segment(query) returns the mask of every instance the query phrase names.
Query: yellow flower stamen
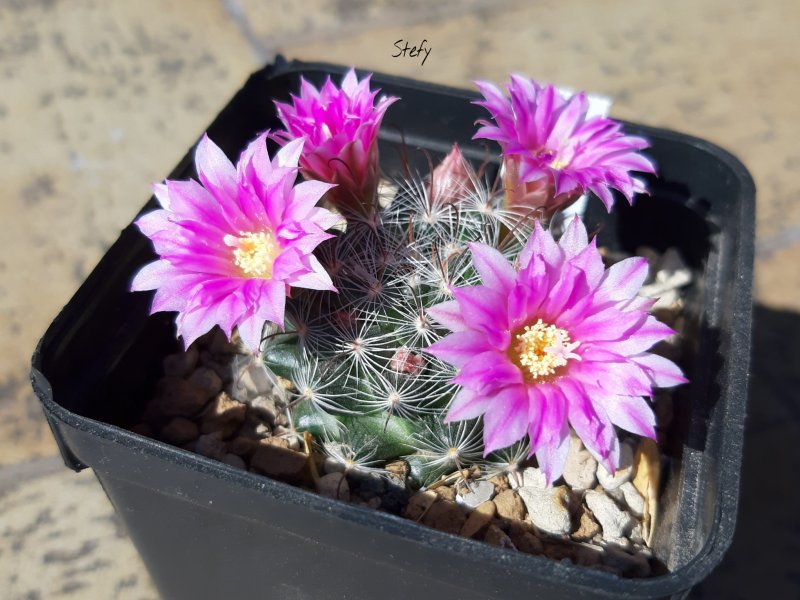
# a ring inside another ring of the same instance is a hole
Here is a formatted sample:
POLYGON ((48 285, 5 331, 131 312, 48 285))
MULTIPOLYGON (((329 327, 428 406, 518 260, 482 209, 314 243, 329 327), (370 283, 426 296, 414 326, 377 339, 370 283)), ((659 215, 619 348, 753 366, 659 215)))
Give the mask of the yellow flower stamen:
POLYGON ((564 330, 552 325, 546 324, 539 318, 536 323, 524 327, 523 331, 515 336, 517 342, 514 347, 520 365, 526 369, 533 380, 543 379, 554 375, 559 367, 565 366, 570 359, 581 360, 580 356, 574 353, 581 342, 570 342, 569 334, 564 330))
POLYGON ((225 236, 225 244, 233 248, 233 262, 241 271, 243 275, 256 278, 268 279, 272 277, 272 271, 274 262, 280 252, 280 247, 273 232, 268 230, 257 232, 240 232, 238 237, 230 235, 225 236))
POLYGON ((557 155, 554 159, 550 162, 549 167, 555 170, 561 170, 565 168, 565 167, 569 165, 569 160, 566 159, 557 155))

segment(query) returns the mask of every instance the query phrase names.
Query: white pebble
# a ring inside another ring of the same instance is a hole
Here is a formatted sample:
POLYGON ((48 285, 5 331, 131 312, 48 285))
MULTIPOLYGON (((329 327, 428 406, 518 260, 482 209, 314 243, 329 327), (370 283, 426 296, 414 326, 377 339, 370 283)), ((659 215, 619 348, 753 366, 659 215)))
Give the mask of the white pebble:
POLYGON ((565 534, 571 531, 571 519, 568 505, 569 501, 569 494, 565 486, 558 487, 522 487, 516 490, 526 505, 531 522, 542 531, 553 534, 565 534))
POLYGON ((566 483, 575 490, 582 490, 594 487, 596 479, 597 462, 591 454, 583 448, 581 441, 574 436, 570 441, 570 449, 564 469, 563 476, 566 483))
POLYGON ((463 495, 459 494, 456 499, 456 501, 470 508, 476 508, 480 505, 489 500, 494 496, 495 488, 493 484, 487 481, 482 480, 469 483, 469 491, 463 495))
POLYGON ((623 494, 624 500, 630 511, 634 515, 641 518, 644 513, 645 504, 643 498, 632 482, 626 482, 619 488, 623 494))
POLYGON ((597 477, 599 482, 605 489, 610 490, 616 489, 626 482, 630 480, 632 476, 634 451, 628 443, 623 443, 620 447, 620 458, 619 467, 613 475, 608 472, 603 465, 599 465, 597 469, 597 477))
POLYGON ((545 473, 537 468, 529 467, 524 470, 523 475, 523 487, 541 489, 548 488, 545 473))
POLYGON ((611 498, 598 491, 591 490, 586 493, 585 498, 586 503, 603 529, 603 537, 607 540, 612 540, 624 537, 630 530, 634 524, 632 517, 626 512, 621 510, 611 498))

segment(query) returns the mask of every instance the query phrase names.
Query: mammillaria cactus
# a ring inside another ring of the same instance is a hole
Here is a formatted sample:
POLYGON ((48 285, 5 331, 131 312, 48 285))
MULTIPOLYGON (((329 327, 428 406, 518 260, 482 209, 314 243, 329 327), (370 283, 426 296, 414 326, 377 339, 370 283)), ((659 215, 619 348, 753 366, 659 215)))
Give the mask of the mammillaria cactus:
POLYGON ((585 191, 594 191, 610 210, 613 187, 629 197, 645 188, 627 172, 654 168, 636 152, 646 141, 621 134, 620 125, 606 118, 586 116, 586 97, 561 98, 556 89, 514 76, 509 102, 490 84, 478 83, 497 125, 484 121, 476 136, 499 140, 503 150, 502 186, 475 169, 456 146, 430 174, 407 174, 381 186, 376 135, 385 112, 396 98, 381 98, 350 70, 339 89, 329 80, 320 91, 303 80, 300 96, 277 108, 287 130, 270 136, 284 147, 270 160, 265 133, 250 145, 235 168, 208 139, 201 141, 196 157, 200 182, 169 182, 156 190, 164 209, 142 217, 137 224, 153 241, 161 259, 144 268, 133 282, 136 290, 157 289, 153 310, 179 310, 178 326, 186 344, 217 324, 229 338, 235 326, 246 346, 273 372, 289 381, 292 425, 345 470, 373 472, 402 457, 408 464, 413 485, 423 486, 466 467, 480 466, 485 476, 513 470, 534 455, 549 484, 559 477, 568 450, 570 426, 608 472, 619 464, 619 447, 615 427, 654 438, 654 417, 646 399, 655 387, 670 387, 686 381, 675 364, 647 351, 673 332, 647 314, 654 302, 636 297, 647 271, 646 260, 632 258, 606 269, 596 246, 577 217, 558 242, 541 223, 585 191), (293 184, 299 171, 308 181, 293 184))
MULTIPOLYGON (((425 350, 447 331, 428 314, 429 307, 452 298, 453 289, 478 283, 478 274, 469 258, 468 243, 476 242, 503 247, 510 258, 518 253, 527 231, 505 232, 499 215, 501 196, 490 193, 466 164, 461 168, 471 176, 459 185, 437 186, 437 180, 408 179, 394 196, 381 199, 385 207, 377 209, 372 222, 350 221, 346 231, 322 244, 318 254, 339 293, 298 293, 287 301, 286 333, 275 332, 262 347, 268 367, 293 382, 295 426, 315 434, 329 457, 349 457, 354 465, 371 466, 392 458, 405 457, 412 466, 412 474, 420 484, 482 458, 479 423, 448 425, 442 419, 458 387, 448 382, 456 374, 454 369, 425 350)), ((450 160, 464 161, 456 149, 450 160)))

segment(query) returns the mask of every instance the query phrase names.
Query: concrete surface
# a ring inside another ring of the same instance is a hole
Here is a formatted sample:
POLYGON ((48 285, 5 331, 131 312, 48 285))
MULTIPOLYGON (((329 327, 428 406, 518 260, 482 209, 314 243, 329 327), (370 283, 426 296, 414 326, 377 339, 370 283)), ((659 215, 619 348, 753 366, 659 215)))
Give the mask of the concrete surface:
POLYGON ((713 598, 753 597, 754 579, 771 582, 775 598, 800 596, 800 573, 786 569, 779 556, 799 556, 800 528, 782 478, 769 474, 799 466, 791 444, 800 428, 797 393, 800 292, 800 112, 797 98, 800 87, 800 3, 790 1, 679 0, 671 2, 481 0, 397 3, 338 0, 283 1, 239 0, 100 2, 89 0, 0 0, 0 240, 0 451, 0 598, 156 598, 154 589, 92 474, 75 475, 64 470, 27 380, 29 357, 39 336, 148 196, 150 183, 162 179, 250 73, 280 51, 289 58, 331 61, 458 86, 480 77, 503 82, 510 70, 613 97, 612 116, 687 132, 714 141, 738 155, 752 172, 758 186, 756 296, 758 302, 753 405, 746 454, 741 533, 728 560, 695 595, 713 598), (766 494, 777 501, 779 552, 772 552, 748 519, 766 494), (432 51, 424 66, 409 58, 392 58, 397 40, 426 41, 432 51), (69 526, 55 516, 71 514, 69 526))

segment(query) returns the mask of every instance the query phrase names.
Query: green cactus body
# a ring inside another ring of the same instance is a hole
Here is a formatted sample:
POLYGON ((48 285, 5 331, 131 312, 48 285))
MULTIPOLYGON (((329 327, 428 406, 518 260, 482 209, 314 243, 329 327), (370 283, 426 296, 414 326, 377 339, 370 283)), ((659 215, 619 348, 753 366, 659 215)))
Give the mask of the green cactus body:
POLYGON ((413 485, 424 486, 446 474, 483 460, 480 421, 444 424, 444 417, 457 386, 448 383, 455 373, 452 367, 425 353, 425 348, 447 333, 426 316, 428 307, 452 298, 451 289, 480 283, 470 261, 467 242, 478 241, 500 248, 510 259, 515 258, 530 230, 521 230, 518 220, 501 208, 501 195, 494 192, 469 168, 470 183, 446 195, 434 195, 433 186, 424 178, 409 178, 398 181, 398 187, 380 199, 381 207, 367 219, 349 222, 345 231, 322 244, 316 254, 330 275, 339 293, 304 291, 287 300, 286 332, 269 335, 263 349, 265 364, 277 374, 293 382, 292 419, 297 430, 310 432, 326 455, 352 469, 379 470, 387 462, 401 457, 408 461, 413 485))

